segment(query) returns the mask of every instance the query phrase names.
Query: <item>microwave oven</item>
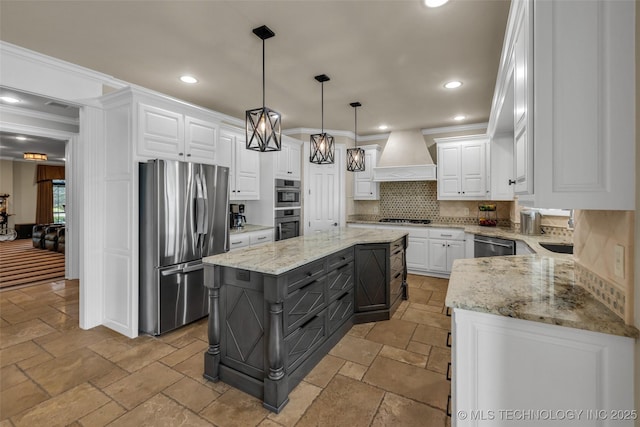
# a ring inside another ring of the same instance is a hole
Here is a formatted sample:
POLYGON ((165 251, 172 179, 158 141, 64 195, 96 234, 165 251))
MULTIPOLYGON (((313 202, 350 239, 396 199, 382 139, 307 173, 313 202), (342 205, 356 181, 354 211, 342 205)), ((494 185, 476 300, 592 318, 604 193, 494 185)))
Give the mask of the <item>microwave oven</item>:
POLYGON ((275 179, 275 207, 301 207, 301 192, 300 181, 280 179, 275 179))

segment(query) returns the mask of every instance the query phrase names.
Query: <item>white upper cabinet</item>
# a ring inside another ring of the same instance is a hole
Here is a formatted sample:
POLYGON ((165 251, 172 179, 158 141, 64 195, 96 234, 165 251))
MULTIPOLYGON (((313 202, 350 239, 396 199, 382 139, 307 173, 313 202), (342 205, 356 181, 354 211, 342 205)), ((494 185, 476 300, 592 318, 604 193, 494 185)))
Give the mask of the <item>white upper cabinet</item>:
POLYGON ((275 171, 275 178, 278 178, 290 180, 301 180, 301 144, 300 142, 282 138, 281 151, 275 153, 276 158, 275 171))
POLYGON ((488 139, 485 134, 468 136, 447 138, 438 138, 434 139, 437 144, 438 154, 438 200, 479 199, 484 199, 488 197, 486 159, 488 139))
POLYGON ((509 130, 514 146, 512 166, 514 170, 515 190, 521 204, 543 208, 635 210, 635 2, 599 0, 587 1, 548 1, 512 0, 488 129, 491 138, 504 136, 504 116, 512 112, 513 127, 509 130))
POLYGON ((377 166, 380 153, 380 146, 376 144, 371 145, 360 146, 365 152, 365 170, 360 172, 353 172, 354 180, 354 200, 379 200, 380 196, 379 186, 380 186, 379 182, 372 181, 374 177, 373 170, 377 166))
POLYGON ((242 130, 225 127, 220 130, 219 144, 218 142, 220 159, 219 164, 230 168, 229 180, 230 190, 230 200, 258 200, 260 197, 260 185, 259 181, 260 173, 260 155, 270 155, 274 153, 261 153, 257 151, 246 149, 246 137, 242 130))
POLYGON ((192 117, 182 104, 171 105, 164 100, 154 103, 154 99, 145 99, 137 102, 137 155, 144 159, 151 159, 155 158, 211 164, 216 163, 216 149, 219 125, 213 118, 209 120, 192 117))

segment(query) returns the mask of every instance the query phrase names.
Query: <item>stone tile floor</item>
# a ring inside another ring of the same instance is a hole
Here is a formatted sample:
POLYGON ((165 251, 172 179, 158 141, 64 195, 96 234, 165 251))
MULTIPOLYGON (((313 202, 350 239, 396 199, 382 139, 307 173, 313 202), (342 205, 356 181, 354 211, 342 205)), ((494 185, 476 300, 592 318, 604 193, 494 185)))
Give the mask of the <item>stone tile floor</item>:
POLYGON ((450 323, 444 308, 447 280, 409 275, 409 300, 403 302, 390 321, 356 325, 304 379, 290 394, 290 401, 280 414, 273 414, 263 408, 259 400, 222 383, 213 383, 203 379, 203 353, 207 347, 207 322, 203 320, 158 338, 143 336, 130 340, 102 326, 86 331, 78 328, 78 281, 64 281, 0 292, 0 426, 212 426, 427 426, 431 427, 450 426, 450 420, 445 413, 450 384, 446 379, 447 364, 450 360, 450 349, 445 346, 450 323))

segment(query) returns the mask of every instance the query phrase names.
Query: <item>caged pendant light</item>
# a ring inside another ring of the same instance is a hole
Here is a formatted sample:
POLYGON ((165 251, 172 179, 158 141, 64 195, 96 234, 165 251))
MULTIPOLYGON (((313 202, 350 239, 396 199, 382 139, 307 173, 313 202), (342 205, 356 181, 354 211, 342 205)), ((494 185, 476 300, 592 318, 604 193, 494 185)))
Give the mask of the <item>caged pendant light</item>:
POLYGON ((265 40, 274 36, 276 34, 264 24, 263 26, 253 29, 253 33, 262 40, 262 85, 263 107, 246 111, 246 149, 264 152, 269 151, 281 151, 281 127, 280 114, 272 110, 265 106, 265 40))
POLYGON ((323 74, 314 77, 316 80, 321 83, 321 101, 322 123, 321 134, 314 134, 310 135, 310 162, 320 164, 334 164, 334 155, 335 151, 334 146, 334 137, 324 132, 324 105, 323 86, 324 82, 331 80, 327 75, 323 74))
POLYGON ((357 107, 361 106, 361 102, 353 102, 349 105, 354 108, 355 128, 354 134, 354 138, 355 148, 351 148, 347 149, 347 170, 353 172, 361 172, 365 170, 365 153, 362 148, 358 148, 357 143, 357 107))

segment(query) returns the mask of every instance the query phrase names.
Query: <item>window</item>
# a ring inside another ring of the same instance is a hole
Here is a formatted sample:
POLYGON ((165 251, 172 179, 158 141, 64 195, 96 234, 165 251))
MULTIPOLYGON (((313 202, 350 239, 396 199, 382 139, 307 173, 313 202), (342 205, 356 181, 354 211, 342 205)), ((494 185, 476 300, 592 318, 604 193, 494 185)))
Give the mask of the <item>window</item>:
POLYGON ((66 197, 65 180, 53 180, 53 223, 65 223, 65 211, 66 197))

